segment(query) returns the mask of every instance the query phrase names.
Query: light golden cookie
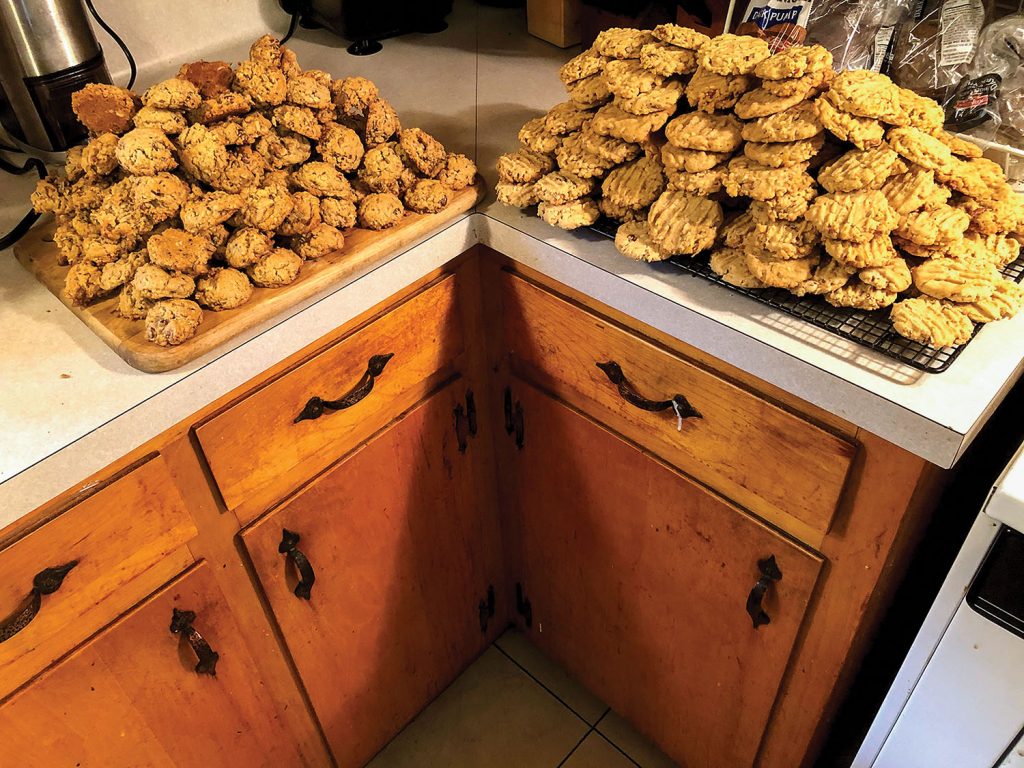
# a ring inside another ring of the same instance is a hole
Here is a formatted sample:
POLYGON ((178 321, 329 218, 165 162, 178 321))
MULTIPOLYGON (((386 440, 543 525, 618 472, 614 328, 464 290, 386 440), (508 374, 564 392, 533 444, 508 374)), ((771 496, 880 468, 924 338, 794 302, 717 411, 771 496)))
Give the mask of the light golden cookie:
POLYGON ((616 249, 621 253, 629 258, 639 261, 648 262, 657 262, 670 258, 670 254, 666 253, 651 239, 646 221, 630 221, 622 224, 617 228, 614 241, 616 249))
POLYGON ((980 158, 983 154, 982 148, 975 144, 954 134, 948 132, 944 130, 934 130, 929 132, 950 149, 952 154, 966 158, 980 158))
POLYGON ((559 168, 582 178, 593 178, 602 177, 615 164, 587 150, 584 143, 582 134, 578 133, 567 136, 556 152, 556 156, 559 168))
POLYGON ((745 212, 725 223, 720 232, 721 241, 727 248, 742 250, 744 245, 756 230, 756 222, 749 213, 745 212))
POLYGON ((195 234, 224 223, 242 207, 243 200, 240 195, 218 192, 195 195, 181 206, 180 213, 183 228, 188 232, 195 234))
POLYGON ((208 263, 215 250, 215 246, 207 239, 176 228, 169 228, 151 236, 147 242, 147 250, 152 263, 167 270, 193 276, 205 274, 208 269, 208 263))
POLYGON ((932 170, 938 170, 952 164, 952 154, 947 146, 933 136, 913 127, 896 127, 889 130, 886 137, 890 147, 907 160, 921 167, 932 170))
POLYGON ((727 171, 725 168, 721 167, 694 173, 689 173, 666 169, 667 188, 673 190, 696 196, 708 197, 722 190, 727 171))
POLYGON ((277 230, 289 215, 293 206, 293 200, 287 189, 275 186, 251 189, 244 197, 243 207, 240 211, 240 222, 245 226, 249 226, 269 232, 277 230))
POLYGON ((832 258, 845 267, 856 270, 874 267, 880 267, 900 258, 893 245, 892 240, 888 237, 880 236, 861 243, 826 238, 822 239, 825 250, 832 258))
POLYGON ((722 207, 715 201, 678 192, 669 191, 663 193, 651 207, 648 215, 649 235, 664 251, 673 255, 696 254, 713 246, 723 219, 722 207))
POLYGON ((811 184, 810 186, 802 186, 787 191, 772 199, 763 201, 752 201, 749 209, 751 216, 760 221, 779 220, 794 221, 804 216, 811 203, 818 195, 817 188, 811 184))
POLYGON ((825 294, 826 301, 833 306, 844 308, 852 308, 870 311, 881 309, 892 305, 898 296, 897 292, 876 288, 855 278, 843 286, 825 294))
POLYGON ((642 151, 638 144, 627 142, 611 136, 602 136, 590 130, 583 130, 579 139, 581 149, 589 154, 598 156, 603 162, 616 165, 635 159, 642 151))
POLYGON ((275 248, 247 269, 246 272, 254 284, 260 287, 274 288, 288 285, 297 279, 302 263, 302 258, 288 248, 275 248))
POLYGON ((356 204, 353 199, 346 199, 325 197, 321 199, 321 218, 323 223, 341 230, 349 229, 355 227, 358 217, 356 204))
POLYGON ((870 149, 881 145, 885 136, 885 130, 883 126, 878 120, 854 115, 839 109, 830 101, 824 97, 820 97, 814 102, 817 115, 824 128, 841 140, 850 142, 859 149, 870 149))
POLYGON ((832 259, 828 259, 819 263, 815 268, 810 278, 797 285, 790 288, 790 292, 797 296, 816 295, 823 295, 838 290, 849 283, 854 272, 848 268, 832 259))
POLYGON ((744 120, 748 120, 776 114, 795 106, 805 100, 801 95, 781 96, 774 95, 763 88, 757 88, 744 94, 737 102, 734 108, 735 115, 744 120))
POLYGON ((827 88, 834 76, 834 72, 830 69, 825 69, 811 72, 801 77, 787 78, 776 80, 762 80, 761 87, 778 96, 788 96, 799 95, 805 99, 813 98, 827 88))
POLYGON ((808 209, 806 216, 824 237, 857 242, 866 242, 882 234, 888 234, 899 222, 898 216, 889 205, 884 195, 879 191, 873 190, 850 193, 833 193, 817 197, 808 209))
POLYGON ((691 28, 673 24, 660 24, 652 30, 653 38, 678 47, 697 51, 712 38, 691 28))
POLYGON ((202 98, 196 86, 187 80, 176 78, 172 78, 156 84, 147 89, 143 94, 141 100, 144 105, 159 109, 176 110, 187 110, 196 108, 200 105, 202 98))
POLYGON ((813 103, 804 101, 781 112, 757 119, 744 125, 742 129, 742 138, 747 141, 767 143, 789 142, 811 138, 822 132, 823 126, 818 117, 813 103))
POLYGON ((995 234, 985 235, 971 231, 964 234, 963 244, 963 255, 968 255, 994 264, 999 268, 1005 267, 1020 258, 1021 246, 1021 241, 1003 234, 995 234))
POLYGON ((643 46, 640 53, 640 64, 647 70, 659 75, 666 77, 693 73, 697 68, 697 56, 695 51, 658 41, 643 46))
POLYGON ((683 84, 674 80, 668 82, 634 98, 616 98, 615 103, 625 112, 636 115, 643 115, 666 111, 674 113, 678 103, 683 94, 683 84))
POLYGON ((527 150, 522 149, 511 153, 507 153, 499 157, 497 164, 497 168, 499 179, 504 182, 522 184, 535 182, 553 169, 554 164, 549 156, 527 150))
POLYGON ((941 130, 945 119, 945 112, 942 106, 932 99, 918 94, 906 88, 897 88, 897 95, 899 107, 899 121, 893 124, 912 126, 930 133, 941 130))
POLYGON ((961 239, 970 222, 969 216, 962 210, 948 205, 942 207, 926 211, 916 211, 904 215, 895 231, 897 235, 905 240, 924 246, 935 246, 961 239))
POLYGON ((359 166, 365 154, 363 143, 356 132, 350 128, 339 124, 325 126, 317 146, 323 160, 337 167, 340 171, 349 172, 356 170, 359 166))
POLYGON ((899 121, 900 109, 898 89, 887 76, 868 70, 846 70, 836 75, 825 98, 840 109, 858 116, 876 119, 886 122, 899 121))
POLYGON ((175 147, 164 133, 154 128, 135 128, 122 136, 117 143, 115 153, 118 164, 129 174, 150 176, 163 171, 167 171, 176 167, 178 163, 175 154, 175 147))
POLYGON ((611 28, 600 32, 595 40, 593 47, 599 54, 615 59, 637 59, 644 44, 652 42, 655 38, 650 31, 627 28, 611 28))
POLYGON ((565 171, 555 171, 544 176, 534 184, 534 193, 538 201, 556 204, 564 204, 588 195, 594 190, 594 183, 592 179, 579 177, 565 171))
POLYGON ((368 194, 358 203, 358 216, 359 222, 363 227, 374 230, 386 229, 397 224, 404 217, 405 209, 400 198, 393 194, 387 193, 368 194))
POLYGON ((680 116, 669 122, 665 129, 665 134, 670 144, 679 147, 706 151, 727 153, 735 151, 741 145, 741 123, 732 115, 713 115, 702 112, 692 112, 680 116))
POLYGON ((981 202, 967 198, 963 198, 956 203, 956 207, 967 213, 970 219, 970 229, 983 234, 994 234, 1012 232, 1017 232, 1024 224, 1024 207, 1018 195, 1014 195, 1007 200, 995 202, 981 202))
POLYGON ((993 291, 988 297, 974 302, 957 304, 956 308, 963 312, 972 322, 986 323, 1012 317, 1019 311, 1024 300, 1024 287, 1011 280, 1002 279, 997 282, 993 291))
POLYGON ((754 70, 754 74, 764 80, 777 80, 801 77, 809 73, 822 71, 831 69, 833 60, 832 52, 819 45, 794 45, 770 56, 758 63, 754 70))
POLYGON ((799 259, 780 261, 768 261, 751 254, 746 254, 747 265, 754 277, 767 286, 771 287, 791 289, 811 279, 813 275, 813 271, 819 262, 819 257, 814 255, 799 259))
POLYGON ((580 107, 572 102, 568 101, 556 105, 547 112, 544 118, 546 129, 554 135, 561 136, 580 130, 585 123, 594 117, 594 111, 580 107))
POLYGON ((531 151, 546 154, 554 153, 560 143, 559 137, 548 131, 543 116, 531 120, 524 124, 518 134, 518 138, 525 148, 531 151))
POLYGON ((711 270, 722 278, 728 284, 743 288, 761 288, 766 287, 764 283, 753 275, 747 263, 746 253, 737 248, 726 247, 715 250, 710 256, 709 263, 711 270))
POLYGON ((251 282, 243 272, 230 268, 216 268, 211 270, 209 274, 199 279, 196 284, 195 301, 204 306, 215 311, 220 311, 235 308, 245 303, 251 296, 253 288, 251 282))
POLYGON ((882 185, 881 190, 894 210, 901 216, 920 209, 928 202, 934 199, 934 191, 936 187, 933 171, 915 167, 904 173, 893 176, 882 185))
MULTIPOLYGON (((342 251, 345 243, 344 236, 337 228, 325 223, 319 223, 308 232, 292 238, 291 245, 296 254, 307 260, 321 258, 330 254, 342 251)), ((433 183, 438 183, 431 180, 427 180, 433 183)))
POLYGON ((745 156, 751 160, 762 165, 778 168, 798 165, 806 163, 817 155, 824 143, 824 134, 819 134, 811 138, 792 142, 769 143, 751 142, 744 142, 743 149, 745 156))
POLYGON ((498 200, 503 204, 522 209, 535 205, 539 202, 536 195, 534 183, 518 184, 499 181, 495 186, 495 192, 498 200))
POLYGON ((755 245, 775 259, 787 260, 805 257, 813 253, 820 239, 818 231, 807 221, 790 222, 780 221, 766 222, 755 222, 754 233, 749 237, 747 242, 755 245))
POLYGON ((600 73, 603 69, 607 60, 591 47, 571 59, 559 69, 559 76, 562 82, 567 86, 591 76, 600 73))
POLYGON ((751 74, 757 65, 770 56, 770 50, 766 41, 757 38, 730 34, 722 34, 703 44, 698 51, 698 61, 701 66, 717 74, 728 75, 751 74))
POLYGON ((418 179, 405 191, 403 199, 406 205, 410 210, 419 213, 436 213, 444 209, 448 204, 451 193, 449 189, 435 179, 418 179))
POLYGON ((146 106, 142 108, 135 114, 133 121, 136 128, 142 128, 155 129, 166 135, 177 135, 187 127, 187 122, 183 114, 177 111, 146 106))
POLYGON ((735 197, 743 196, 762 201, 772 199, 798 188, 813 186, 813 180, 805 171, 803 165, 780 168, 774 168, 757 163, 744 156, 737 156, 728 162, 728 172, 725 178, 725 187, 729 195, 735 197))
POLYGON ((608 86, 608 81, 603 73, 598 73, 575 83, 567 89, 570 100, 574 103, 584 108, 592 108, 597 107, 611 100, 612 94, 608 86))
POLYGON ((444 166, 448 154, 443 145, 436 139, 421 129, 415 128, 402 129, 399 135, 399 144, 408 161, 418 173, 431 178, 436 177, 444 166))
POLYGON ((642 116, 629 114, 613 103, 601 107, 595 115, 591 127, 594 132, 600 135, 612 136, 627 142, 636 143, 644 142, 650 137, 651 133, 662 128, 672 115, 670 111, 656 112, 642 116))
POLYGON ((947 299, 957 302, 976 302, 991 295, 1001 277, 998 270, 994 265, 974 259, 960 259, 936 258, 926 261, 911 270, 915 287, 924 294, 941 299, 947 299))
POLYGON ((898 158, 897 154, 886 146, 881 146, 870 150, 850 150, 835 161, 820 170, 817 179, 819 184, 829 192, 849 192, 879 189, 892 174, 898 158))
POLYGON ((602 195, 617 205, 632 208, 648 207, 657 199, 665 187, 665 179, 660 162, 652 158, 642 157, 637 160, 619 167, 610 172, 602 184, 602 195))
POLYGON ((203 319, 202 310, 196 302, 185 299, 168 299, 154 303, 145 315, 145 334, 147 340, 161 346, 175 346, 183 343, 194 336, 203 319))
POLYGON ((937 348, 961 345, 969 341, 974 332, 974 327, 967 315, 960 309, 947 303, 926 297, 905 299, 891 309, 890 319, 896 332, 908 339, 937 348))
POLYGON ((594 224, 599 217, 599 210, 596 203, 592 199, 584 198, 559 205, 541 202, 538 206, 538 214, 540 218, 550 225, 564 229, 571 230, 594 224))
POLYGON ((270 235, 252 227, 243 227, 235 230, 231 235, 225 247, 225 259, 230 266, 239 269, 249 267, 271 251, 273 247, 273 241, 270 235))
POLYGON ((648 208, 632 208, 615 204, 607 198, 600 198, 598 201, 598 207, 601 214, 606 217, 620 222, 637 221, 647 221, 648 208))
POLYGON ((75 306, 85 306, 106 292, 102 285, 102 271, 100 267, 88 262, 80 262, 72 265, 65 277, 63 293, 75 306))
POLYGON ((660 156, 665 169, 681 172, 694 173, 709 170, 723 163, 730 157, 730 153, 724 152, 709 152, 701 150, 686 149, 666 143, 660 150, 660 156))
POLYGON ((908 289, 912 283, 912 278, 909 266, 903 258, 897 258, 883 265, 863 269, 858 272, 858 278, 864 283, 875 288, 891 292, 900 293, 908 289))
POLYGON ((366 147, 372 147, 390 140, 395 134, 401 131, 401 123, 393 107, 384 99, 378 97, 370 101, 366 110, 366 120, 364 136, 366 147))
POLYGON ((467 188, 475 182, 477 173, 477 166, 471 159, 461 153, 449 153, 443 167, 436 178, 450 189, 457 191, 467 188))
POLYGON ((691 106, 708 113, 733 108, 742 95, 756 87, 757 83, 756 79, 748 75, 727 76, 718 74, 704 68, 697 68, 686 87, 686 97, 691 106))

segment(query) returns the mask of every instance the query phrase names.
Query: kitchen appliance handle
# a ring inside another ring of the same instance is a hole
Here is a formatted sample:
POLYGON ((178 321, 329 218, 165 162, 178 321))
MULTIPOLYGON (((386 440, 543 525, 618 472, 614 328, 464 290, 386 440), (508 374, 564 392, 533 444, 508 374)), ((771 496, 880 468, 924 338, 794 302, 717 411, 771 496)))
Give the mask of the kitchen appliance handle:
POLYGON ((394 357, 393 353, 372 356, 369 360, 367 368, 360 380, 351 390, 336 400, 326 400, 316 395, 309 399, 300 413, 294 418, 293 423, 297 423, 304 420, 315 420, 324 414, 327 410, 334 411, 343 410, 353 406, 369 395, 374 386, 376 378, 381 375, 388 362, 394 357))
POLYGON ((197 674, 207 674, 211 676, 216 676, 216 665, 219 659, 219 655, 193 626, 196 616, 196 612, 174 608, 170 628, 170 633, 182 635, 187 641, 196 655, 198 660, 194 669, 197 674))
POLYGON ((763 598, 772 584, 782 579, 782 573, 778 566, 774 554, 769 557, 759 560, 757 564, 761 576, 750 591, 746 603, 746 610, 752 621, 755 630, 762 625, 770 623, 771 619, 763 608, 763 598))
POLYGON ((10 615, 0 623, 0 643, 10 639, 30 624, 40 611, 42 603, 42 596, 55 593, 61 586, 68 573, 77 565, 79 561, 75 560, 65 564, 44 569, 34 576, 32 589, 20 606, 10 615))
POLYGON ((311 591, 316 579, 315 573, 308 559, 303 552, 297 549, 297 545, 301 539, 300 535, 287 529, 283 529, 282 538, 278 548, 278 552, 285 555, 287 559, 291 560, 301 577, 295 587, 294 592, 296 597, 307 600, 311 600, 311 591))

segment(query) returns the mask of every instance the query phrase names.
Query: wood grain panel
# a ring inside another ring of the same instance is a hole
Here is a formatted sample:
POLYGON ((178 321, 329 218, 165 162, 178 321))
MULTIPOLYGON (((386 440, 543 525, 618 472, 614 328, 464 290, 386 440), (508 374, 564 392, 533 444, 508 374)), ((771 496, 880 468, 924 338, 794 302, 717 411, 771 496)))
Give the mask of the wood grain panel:
POLYGON ((752 765, 823 560, 579 414, 517 381, 512 389, 525 412, 525 443, 522 451, 511 451, 513 476, 520 490, 507 531, 523 572, 518 577, 533 608, 529 637, 683 766, 728 768, 752 765), (744 604, 759 575, 757 561, 774 554, 783 577, 769 588, 763 604, 772 622, 754 630, 744 604))
POLYGON ((851 443, 762 398, 672 354, 622 328, 514 275, 501 275, 505 344, 511 357, 512 368, 658 454, 697 479, 802 538, 817 544, 832 522, 856 448, 851 443), (681 393, 703 418, 683 420, 680 429, 673 409, 656 413, 642 410, 626 402, 596 363, 617 361, 631 384, 645 397, 663 401, 681 393))
POLYGON ((14 247, 18 261, 56 296, 106 344, 133 367, 148 372, 161 372, 179 367, 353 274, 383 260, 416 241, 433 233, 471 209, 482 196, 484 185, 479 178, 475 185, 454 194, 447 208, 436 214, 419 214, 407 212, 401 223, 390 229, 377 232, 358 228, 345 232, 345 249, 304 263, 299 278, 290 285, 277 289, 255 288, 251 299, 243 307, 218 312, 204 311, 204 320, 196 336, 179 346, 164 348, 145 340, 144 321, 127 320, 115 314, 117 296, 83 307, 72 306, 62 294, 67 268, 57 264, 57 250, 52 241, 54 224, 50 222, 32 230, 14 247))
MULTIPOLYGON (((253 494, 266 501, 265 506, 249 505, 254 509, 263 510, 387 424, 422 395, 423 385, 449 377, 465 347, 459 312, 459 278, 455 274, 430 287, 196 428, 196 434, 228 509, 236 507, 253 494), (372 355, 394 354, 368 396, 349 409, 327 413, 315 420, 293 421, 313 395, 333 400, 352 389, 362 376, 372 355)), ((251 512, 242 521, 254 519, 251 512)))
POLYGON ((106 768, 113 766, 166 766, 170 768, 233 768, 237 766, 296 766, 302 764, 293 743, 282 726, 238 630, 207 566, 202 564, 135 609, 0 707, 0 739, 6 755, 16 755, 19 765, 106 768), (168 631, 174 607, 196 612, 195 627, 220 655, 215 677, 195 673, 196 657, 185 641, 168 631))
POLYGON ((29 625, 0 645, 0 697, 6 695, 143 598, 193 562, 186 545, 196 534, 195 524, 159 455, 81 502, 0 552, 0 616, 7 616, 29 595, 34 575, 45 568, 79 560, 56 593, 43 597, 41 610, 29 625))
POLYGON ((478 607, 490 584, 499 589, 502 568, 496 510, 485 501, 490 498, 483 463, 491 457, 484 431, 468 439, 466 453, 459 453, 453 425, 454 407, 463 402, 466 384, 460 379, 444 389, 244 532, 242 538, 339 766, 362 766, 487 646, 505 626, 497 617, 508 610, 504 605, 481 631, 478 607), (300 534, 299 548, 317 573, 310 600, 298 599, 293 592, 298 575, 278 549, 284 528, 300 534))

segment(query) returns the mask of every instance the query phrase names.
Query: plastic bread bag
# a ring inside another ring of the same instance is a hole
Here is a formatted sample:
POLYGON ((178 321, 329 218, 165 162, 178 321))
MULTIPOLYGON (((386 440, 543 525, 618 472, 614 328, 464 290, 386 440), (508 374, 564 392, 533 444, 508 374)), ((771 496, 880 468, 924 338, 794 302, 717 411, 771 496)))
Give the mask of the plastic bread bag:
POLYGON ((808 40, 826 47, 833 55, 833 67, 838 71, 850 69, 871 69, 878 71, 882 68, 896 27, 911 17, 910 0, 824 0, 813 6, 808 24, 808 40))
POLYGON ((894 36, 889 74, 898 85, 943 102, 951 90, 960 83, 976 53, 979 35, 986 19, 991 15, 991 0, 922 0, 918 0, 912 19, 898 25, 894 36))
POLYGON ((770 50, 774 53, 794 45, 803 44, 807 36, 807 26, 812 6, 812 0, 750 0, 735 30, 736 34, 758 37, 768 42, 770 50))

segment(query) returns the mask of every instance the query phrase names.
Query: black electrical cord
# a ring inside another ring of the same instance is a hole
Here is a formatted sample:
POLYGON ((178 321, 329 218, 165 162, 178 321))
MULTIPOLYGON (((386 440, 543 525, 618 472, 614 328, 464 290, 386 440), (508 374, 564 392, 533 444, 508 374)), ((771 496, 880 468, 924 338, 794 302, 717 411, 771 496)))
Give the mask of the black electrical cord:
POLYGON ((95 8, 92 0, 83 0, 86 6, 97 23, 115 42, 120 48, 126 57, 130 70, 130 76, 126 88, 131 89, 135 82, 137 74, 137 68, 136 63, 128 47, 112 28, 104 21, 95 8))
MULTIPOLYGON (((32 226, 41 215, 31 209, 22 220, 9 232, 0 238, 0 251, 7 249, 16 243, 32 226)), ((23 166, 17 166, 0 156, 0 170, 16 175, 23 175, 33 170, 37 172, 41 179, 47 177, 47 170, 42 161, 32 157, 28 158, 23 166)))
POLYGON ((294 12, 291 16, 289 27, 285 35, 280 41, 281 44, 286 43, 293 35, 296 30, 299 20, 299 12, 294 12))

